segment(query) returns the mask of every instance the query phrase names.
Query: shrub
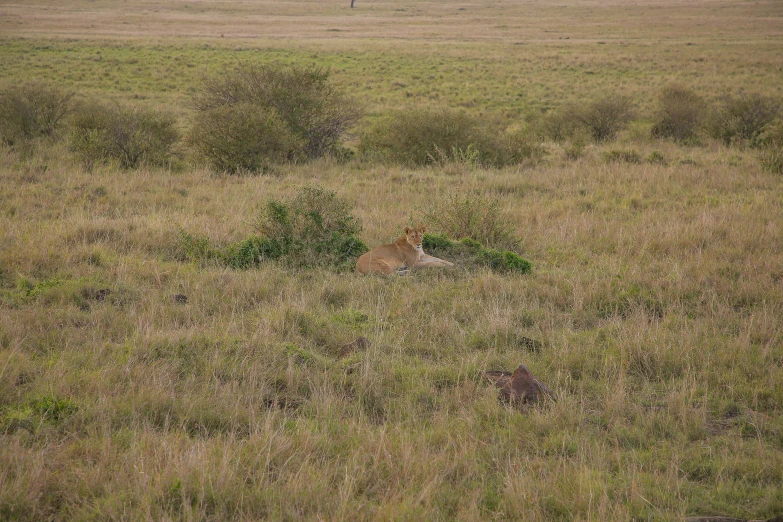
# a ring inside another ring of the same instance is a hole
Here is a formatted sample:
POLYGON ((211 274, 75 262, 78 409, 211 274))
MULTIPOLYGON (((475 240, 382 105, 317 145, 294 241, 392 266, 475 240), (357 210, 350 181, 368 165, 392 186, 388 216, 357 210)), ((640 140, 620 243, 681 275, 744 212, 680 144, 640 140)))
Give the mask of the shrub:
POLYGON ((70 112, 73 94, 44 83, 29 83, 16 87, 11 87, 0 92, 0 140, 9 145, 13 146, 40 137, 52 136, 62 127, 65 116, 70 112))
POLYGON ((580 128, 579 124, 573 116, 572 109, 567 106, 547 113, 539 118, 535 125, 537 133, 543 138, 559 143, 561 143, 571 138, 577 134, 580 128))
POLYGON ((426 210, 416 210, 420 215, 415 221, 429 223, 431 227, 451 237, 459 239, 469 238, 487 246, 510 248, 515 248, 519 242, 514 236, 506 217, 499 207, 499 202, 475 193, 468 195, 451 194, 436 202, 426 210))
POLYGON ((612 150, 604 151, 601 155, 606 163, 623 163, 638 164, 642 163, 642 159, 638 152, 631 150, 626 150, 614 149, 612 150))
POLYGON ((501 135, 472 116, 450 109, 431 109, 415 108, 399 111, 380 121, 361 137, 359 150, 364 156, 413 167, 454 161, 471 163, 475 166, 500 166, 532 156, 533 150, 523 138, 501 135))
POLYGON ((422 243, 424 250, 429 254, 438 257, 444 257, 457 264, 468 269, 482 267, 486 267, 498 272, 510 272, 527 273, 532 270, 532 264, 514 252, 507 250, 498 250, 484 247, 479 242, 469 238, 465 238, 460 241, 454 241, 444 234, 425 234, 422 243))
POLYGON ((119 105, 109 105, 89 104, 77 110, 73 119, 69 145, 88 169, 97 163, 116 161, 122 168, 129 169, 144 165, 165 165, 170 163, 173 149, 179 137, 173 116, 152 110, 119 105))
POLYGON ((707 130, 709 135, 716 139, 720 139, 726 145, 739 142, 749 142, 753 144, 758 138, 765 126, 771 123, 780 113, 780 104, 777 100, 757 94, 742 94, 737 96, 728 95, 721 98, 707 120, 707 130))
POLYGON ((616 95, 609 95, 595 100, 583 106, 572 104, 565 109, 567 114, 583 128, 595 142, 606 142, 614 139, 619 131, 623 129, 633 116, 633 104, 629 98, 616 95))
MULTIPOLYGON (((241 134, 227 133, 220 138, 225 142, 221 148, 239 152, 243 151, 243 145, 237 141, 252 139, 252 130, 257 128, 262 131, 259 135, 265 144, 246 146, 252 156, 268 150, 271 154, 269 161, 281 160, 277 147, 269 148, 269 132, 276 129, 281 135, 278 142, 296 146, 285 159, 300 157, 318 158, 334 150, 340 151, 340 143, 346 132, 361 117, 361 112, 355 104, 329 82, 329 71, 318 67, 305 67, 259 66, 244 64, 234 71, 207 80, 201 91, 193 100, 197 114, 211 114, 196 118, 194 134, 205 135, 211 131, 209 125, 217 119, 225 129, 243 129, 241 134), (231 109, 221 116, 216 115, 219 109, 231 109), (225 118, 237 118, 242 122, 230 123, 225 118), (261 121, 254 125, 251 120, 258 117, 261 121)), ((226 168, 231 171, 242 170, 244 164, 253 164, 258 162, 245 160, 235 167, 226 168)), ((209 157, 209 148, 202 150, 203 140, 194 143, 199 152, 209 157)))
POLYGON ((671 85, 664 88, 658 97, 658 107, 654 116, 654 122, 651 132, 653 137, 662 138, 670 138, 679 142, 686 142, 695 139, 698 131, 704 121, 705 105, 703 98, 690 89, 676 85, 671 85))
POLYGON ((256 266, 267 260, 278 259, 291 266, 304 267, 326 266, 341 269, 352 268, 358 256, 368 250, 366 246, 357 236, 361 231, 361 222, 351 214, 352 207, 334 193, 315 186, 301 188, 292 200, 285 202, 270 200, 257 218, 256 227, 259 234, 221 248, 211 246, 208 238, 190 235, 182 231, 180 240, 186 259, 216 263, 234 268, 245 269, 256 266))
POLYGON ((302 141, 293 135, 289 128, 276 113, 267 108, 244 102, 233 106, 211 108, 196 115, 195 123, 188 142, 215 170, 233 173, 248 171, 263 171, 273 164, 284 162, 292 158, 302 147, 302 141))

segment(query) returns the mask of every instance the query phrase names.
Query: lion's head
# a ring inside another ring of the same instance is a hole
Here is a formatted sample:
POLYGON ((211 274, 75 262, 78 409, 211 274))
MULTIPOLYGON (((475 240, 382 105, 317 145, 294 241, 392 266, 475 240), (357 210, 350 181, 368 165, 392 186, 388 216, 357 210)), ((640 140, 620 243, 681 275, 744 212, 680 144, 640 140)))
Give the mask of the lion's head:
POLYGON ((420 250, 422 247, 422 242, 423 236, 427 227, 421 226, 415 228, 409 227, 404 227, 404 232, 407 242, 416 249, 420 250))

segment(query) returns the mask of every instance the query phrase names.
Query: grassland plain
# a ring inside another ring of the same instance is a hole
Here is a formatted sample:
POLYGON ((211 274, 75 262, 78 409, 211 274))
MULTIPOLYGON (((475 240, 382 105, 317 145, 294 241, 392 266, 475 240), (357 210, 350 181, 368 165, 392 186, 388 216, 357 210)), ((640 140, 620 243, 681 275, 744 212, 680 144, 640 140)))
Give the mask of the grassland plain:
POLYGON ((47 78, 86 97, 99 96, 173 110, 188 128, 188 101, 202 76, 244 61, 329 65, 335 81, 365 104, 369 119, 408 104, 447 105, 507 120, 510 127, 566 102, 622 90, 639 104, 637 119, 614 143, 588 147, 578 160, 565 160, 561 145, 545 144, 549 154, 540 161, 502 169, 480 169, 460 163, 408 170, 356 160, 278 167, 270 176, 217 176, 198 165, 122 172, 108 166, 87 173, 60 143, 42 143, 34 154, 0 151, 0 520, 380 519, 671 520, 698 513, 757 518, 783 513, 783 179, 761 169, 754 151, 704 139, 698 147, 649 139, 648 111, 661 87, 675 80, 709 97, 742 90, 781 97, 783 6, 780 2, 460 2, 361 2, 354 8, 325 2, 106 2, 0 2, 0 84, 47 78), (307 183, 318 183, 354 203, 369 246, 392 241, 415 212, 450 194, 474 191, 499 201, 535 270, 524 276, 454 270, 387 279, 319 270, 290 270, 274 263, 247 272, 183 262, 179 229, 226 243, 247 237, 257 211, 270 198, 287 198, 307 183), (496 391, 480 380, 481 370, 515 367, 521 361, 558 394, 559 402, 523 413, 498 403, 496 391), (339 347, 363 334, 372 342, 366 350, 341 358, 339 347), (631 150, 655 162, 606 162, 612 150, 631 150))

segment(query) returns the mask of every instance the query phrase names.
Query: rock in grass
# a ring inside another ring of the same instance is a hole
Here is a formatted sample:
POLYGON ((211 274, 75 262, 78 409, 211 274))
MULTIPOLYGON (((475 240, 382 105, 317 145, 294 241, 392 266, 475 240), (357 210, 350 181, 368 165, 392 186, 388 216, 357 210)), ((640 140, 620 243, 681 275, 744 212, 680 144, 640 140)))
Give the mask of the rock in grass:
POLYGON ((513 373, 505 371, 485 371, 484 377, 497 386, 500 390, 500 399, 504 402, 521 405, 528 403, 534 403, 546 399, 550 399, 555 400, 555 396, 549 388, 535 378, 525 365, 520 364, 513 373))

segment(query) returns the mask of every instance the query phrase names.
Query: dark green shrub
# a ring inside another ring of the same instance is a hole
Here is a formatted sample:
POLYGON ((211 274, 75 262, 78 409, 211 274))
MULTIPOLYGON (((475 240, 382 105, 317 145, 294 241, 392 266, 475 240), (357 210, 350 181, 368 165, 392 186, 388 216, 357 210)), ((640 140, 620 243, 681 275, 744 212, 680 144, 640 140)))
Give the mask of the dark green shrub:
POLYGON ((163 166, 170 164, 174 146, 179 138, 175 120, 173 116, 150 109, 144 109, 116 104, 112 105, 89 104, 77 110, 73 118, 70 139, 70 147, 88 169, 98 163, 117 162, 121 168, 130 169, 145 165, 163 166))
POLYGON ((352 206, 332 192, 316 187, 303 187, 291 201, 269 201, 260 214, 256 224, 259 234, 221 248, 210 245, 209 239, 181 232, 180 242, 186 259, 214 263, 234 268, 245 269, 256 266, 267 260, 277 259, 291 266, 304 267, 326 266, 341 269, 352 268, 357 258, 368 249, 358 236, 361 231, 361 222, 351 214, 352 206))
POLYGON ((294 157, 297 152, 302 149, 302 140, 294 136, 288 127, 276 113, 268 108, 248 103, 241 103, 236 105, 219 107, 203 111, 196 115, 189 143, 215 170, 233 173, 262 171, 274 164, 282 163, 294 157))
POLYGON ((635 150, 626 150, 614 149, 613 150, 603 151, 601 155, 606 163, 623 163, 638 164, 642 163, 642 158, 635 150))
POLYGON ((624 128, 633 116, 633 104, 629 98, 619 95, 609 95, 597 99, 585 105, 578 105, 572 104, 565 109, 567 114, 584 129, 593 140, 599 143, 613 140, 620 130, 624 128))
POLYGON ((780 102, 772 98, 756 94, 741 94, 736 96, 727 95, 721 98, 707 120, 707 131, 710 136, 727 144, 748 142, 753 144, 758 138, 765 126, 771 123, 781 112, 780 102))
MULTIPOLYGON (((194 124, 194 134, 204 136, 211 132, 210 124, 218 120, 224 129, 243 129, 241 133, 228 132, 222 138, 222 148, 242 153, 244 145, 250 154, 256 156, 265 151, 271 152, 268 162, 299 158, 317 158, 334 151, 341 152, 340 144, 346 132, 362 115, 358 106, 330 83, 328 70, 317 67, 285 67, 272 65, 260 66, 245 64, 235 70, 207 80, 201 91, 194 99, 194 107, 199 115, 208 114, 212 116, 197 117, 194 124), (272 143, 268 132, 276 130, 281 134, 277 141, 293 147, 283 159, 277 146, 235 143, 253 138, 253 129, 260 129, 259 138, 263 143, 272 143), (242 122, 230 123, 225 118, 238 118, 242 122), (258 117, 262 122, 255 125, 251 120, 258 117), (218 111, 228 109, 227 115, 218 111)), ((221 167, 230 171, 242 170, 246 164, 257 164, 258 160, 240 160, 232 155, 232 162, 236 161, 238 165, 221 167)), ((193 142, 198 151, 209 158, 209 148, 203 150, 204 141, 193 142)))
POLYGON ((484 247, 480 242, 467 238, 460 241, 454 241, 444 234, 425 234, 422 243, 423 248, 428 254, 446 259, 461 267, 471 269, 486 267, 498 272, 508 272, 527 273, 532 270, 532 264, 514 252, 506 250, 498 250, 484 247))
POLYGON ((398 111, 378 122, 360 138, 359 151, 364 156, 413 167, 455 161, 477 166, 501 166, 532 155, 532 149, 526 150, 526 142, 520 138, 506 136, 469 115, 456 110, 415 108, 398 111))
POLYGON ((704 120, 706 106, 703 98, 690 89, 677 85, 671 85, 664 88, 659 95, 657 108, 654 117, 654 122, 651 132, 653 137, 660 138, 670 138, 679 142, 686 142, 694 140, 704 120))
POLYGON ((509 248, 514 248, 519 244, 509 224, 509 220, 500 209, 499 201, 490 199, 478 193, 463 195, 454 193, 434 202, 429 208, 423 210, 417 209, 418 216, 413 220, 430 224, 431 227, 451 237, 462 239, 467 238, 477 241, 486 246, 509 248))
POLYGON ((40 137, 53 136, 63 126, 65 116, 71 111, 73 94, 44 83, 28 83, 20 86, 8 88, 0 92, 0 140, 9 145, 13 146, 40 137))

